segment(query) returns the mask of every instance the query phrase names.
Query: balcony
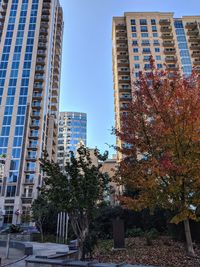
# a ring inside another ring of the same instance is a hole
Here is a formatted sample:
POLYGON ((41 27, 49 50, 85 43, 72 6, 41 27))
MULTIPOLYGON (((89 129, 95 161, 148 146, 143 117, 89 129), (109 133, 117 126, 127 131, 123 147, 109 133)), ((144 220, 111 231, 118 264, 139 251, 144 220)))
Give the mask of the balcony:
POLYGON ((166 57, 165 60, 165 62, 169 63, 172 62, 172 63, 177 62, 177 58, 175 57, 166 57))
POLYGON ((117 24, 116 26, 116 30, 126 30, 126 26, 123 24, 117 24))
POLYGON ((30 128, 39 129, 40 126, 40 122, 38 121, 32 121, 30 125, 30 128))
POLYGON ((29 136, 30 139, 38 139, 39 137, 39 133, 30 133, 29 136))
POLYGON ((45 65, 45 59, 43 58, 37 58, 36 63, 38 65, 45 65))
POLYGON ((159 22, 160 25, 162 26, 167 25, 165 26, 169 26, 171 22, 170 21, 169 19, 161 19, 159 22))
POLYGON ((42 15, 42 21, 50 22, 49 21, 49 16, 47 15, 42 15))
POLYGON ((195 36, 199 35, 199 33, 198 29, 194 29, 196 30, 188 30, 187 33, 188 36, 195 36))
POLYGON ((44 8, 50 9, 50 3, 45 3, 44 1, 43 5, 43 9, 44 8))
POLYGON ((48 35, 48 30, 45 28, 41 28, 39 33, 41 37, 41 35, 45 35, 44 36, 48 35))
POLYGON ((126 79, 119 78, 119 83, 126 83, 124 84, 130 83, 131 79, 130 81, 130 77, 126 79))
POLYGON ((174 49, 164 49, 164 54, 167 55, 175 55, 176 54, 176 50, 174 49))
POLYGON ((32 108, 39 109, 41 109, 41 103, 37 102, 32 102, 32 108))
POLYGON ((194 58, 196 58, 200 57, 200 51, 196 51, 194 52, 193 52, 191 56, 194 58))
POLYGON ((58 89, 56 88, 52 88, 52 95, 57 96, 58 96, 58 89))
POLYGON ((37 156, 35 155, 27 155, 26 158, 27 161, 34 161, 34 163, 37 159, 37 156))
POLYGON ((44 67, 40 65, 36 65, 35 71, 38 73, 44 73, 44 67))
POLYGON ((38 81, 42 81, 40 82, 44 81, 45 77, 44 75, 35 75, 35 80, 38 81))
POLYGON ((23 194, 22 193, 21 198, 33 198, 33 193, 29 193, 27 194, 23 194))
POLYGON ((51 103, 51 110, 53 111, 57 111, 58 109, 58 104, 56 103, 51 103))
POLYGON ((190 22, 186 23, 185 27, 188 29, 196 29, 197 25, 197 23, 195 22, 190 22))
POLYGON ((166 32, 170 33, 172 30, 172 28, 170 27, 164 27, 164 26, 160 28, 161 33, 162 32, 166 32))
POLYGON ((191 50, 200 50, 200 44, 198 43, 194 44, 193 43, 190 47, 191 50))
POLYGON ((40 118, 40 112, 38 111, 33 110, 31 116, 31 117, 36 118, 40 118))
POLYGON ((193 61, 193 63, 196 67, 196 65, 200 65, 200 56, 199 58, 193 61))
POLYGON ((34 183, 34 179, 25 179, 24 184, 29 185, 33 185, 34 183))
POLYGON ((45 57, 46 55, 45 50, 38 50, 37 52, 37 56, 38 55, 41 57, 45 57))
POLYGON ((164 47, 174 47, 174 42, 170 41, 164 41, 163 44, 164 47))
POLYGON ((34 88, 37 89, 41 89, 42 91, 43 87, 43 84, 41 83, 34 83, 34 88))
POLYGON ((33 144, 29 143, 27 147, 29 150, 37 150, 38 146, 38 144, 33 144))
POLYGON ((118 75, 130 75, 130 70, 128 69, 129 70, 124 70, 118 69, 118 75))
POLYGON ((33 93, 33 98, 41 99, 42 97, 42 93, 34 92, 33 93))
POLYGON ((163 34, 161 35, 162 39, 173 39, 173 35, 171 34, 163 34))

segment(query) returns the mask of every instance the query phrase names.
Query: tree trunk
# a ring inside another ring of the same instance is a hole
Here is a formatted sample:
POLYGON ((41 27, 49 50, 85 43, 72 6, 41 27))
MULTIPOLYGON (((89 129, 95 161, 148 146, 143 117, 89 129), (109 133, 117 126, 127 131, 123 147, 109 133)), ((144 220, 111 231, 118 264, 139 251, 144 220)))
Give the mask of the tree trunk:
POLYGON ((184 220, 184 226, 186 241, 188 255, 194 257, 195 255, 192 242, 190 227, 189 223, 189 219, 188 218, 184 220))

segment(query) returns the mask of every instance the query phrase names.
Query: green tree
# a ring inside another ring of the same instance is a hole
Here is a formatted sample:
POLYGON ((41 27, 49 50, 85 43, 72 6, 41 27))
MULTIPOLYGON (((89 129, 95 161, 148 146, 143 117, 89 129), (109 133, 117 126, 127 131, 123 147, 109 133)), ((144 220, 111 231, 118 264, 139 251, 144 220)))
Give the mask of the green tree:
MULTIPOLYGON (((79 241, 79 258, 83 258, 84 244, 90 233, 89 234, 90 225, 94 218, 94 213, 98 204, 105 196, 105 192, 109 192, 109 179, 108 175, 104 174, 100 171, 102 164, 94 164, 92 160, 90 150, 82 146, 78 150, 78 157, 75 157, 72 152, 70 163, 66 164, 64 172, 60 170, 60 168, 58 164, 50 162, 47 158, 41 159, 41 163, 45 174, 44 185, 41 190, 50 201, 54 203, 59 210, 68 212, 69 217, 74 233, 79 241)), ((96 148, 94 155, 101 162, 106 161, 109 152, 105 152, 102 156, 96 148)))
POLYGON ((35 222, 41 234, 41 240, 43 243, 44 239, 44 234, 47 233, 51 233, 55 234, 56 230, 56 218, 57 212, 54 205, 46 198, 44 194, 40 194, 38 198, 35 200, 34 201, 32 205, 32 218, 35 222))

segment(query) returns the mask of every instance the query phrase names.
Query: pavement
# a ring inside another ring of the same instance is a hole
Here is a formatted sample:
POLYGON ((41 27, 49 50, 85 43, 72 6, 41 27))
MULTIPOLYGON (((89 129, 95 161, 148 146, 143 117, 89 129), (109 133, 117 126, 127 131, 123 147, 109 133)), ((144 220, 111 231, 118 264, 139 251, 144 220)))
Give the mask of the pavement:
MULTIPOLYGON (((57 252, 66 252, 69 250, 67 245, 52 243, 44 243, 30 242, 26 242, 33 245, 33 255, 41 255, 46 256, 54 254, 57 252)), ((9 259, 5 259, 6 251, 6 249, 1 247, 0 250, 0 257, 2 257, 2 266, 7 265, 5 266, 12 267, 25 267, 24 253, 19 250, 15 249, 9 249, 9 259), (20 260, 19 262, 15 262, 18 260, 20 260)))

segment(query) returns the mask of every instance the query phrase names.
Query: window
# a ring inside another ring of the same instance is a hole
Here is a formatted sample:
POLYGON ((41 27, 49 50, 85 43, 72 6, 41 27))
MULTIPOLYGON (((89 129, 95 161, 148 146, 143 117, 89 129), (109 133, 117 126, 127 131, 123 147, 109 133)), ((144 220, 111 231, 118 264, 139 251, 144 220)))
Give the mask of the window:
POLYGON ((11 160, 10 166, 10 170, 18 170, 19 168, 19 162, 21 161, 17 160, 11 160))
POLYGON ((157 68, 160 69, 162 68, 162 64, 157 64, 157 68))
POLYGON ((143 48, 143 51, 141 52, 146 53, 151 53, 150 48, 143 48))
POLYGON ((137 33, 132 33, 132 37, 134 38, 137 37, 137 33))
POLYGON ((159 55, 157 55, 156 58, 156 60, 161 60, 161 56, 159 55))
POLYGON ((187 49, 187 43, 180 43, 178 44, 179 48, 180 49, 187 49))
POLYGON ((8 182, 11 183, 13 183, 17 182, 18 174, 18 172, 9 172, 8 182))
POLYGON ((158 40, 154 40, 154 45, 160 45, 158 40))
POLYGON ((136 32, 136 26, 132 26, 131 28, 132 32, 136 32))
POLYGON ((135 64, 134 67, 136 69, 140 69, 140 64, 135 64))
POLYGON ((156 20, 155 19, 151 19, 151 25, 156 25, 156 20))
POLYGON ((15 197, 16 187, 17 186, 7 186, 6 198, 7 197, 15 197))
POLYGON ((144 64, 145 71, 146 70, 151 68, 151 65, 149 64, 144 64))
POLYGON ((148 32, 148 30, 147 26, 141 26, 140 29, 141 27, 141 32, 148 32))
POLYGON ((136 23, 135 19, 131 19, 131 25, 136 25, 136 23))
POLYGON ((134 60, 137 61, 139 60, 139 56, 134 56, 134 60))
POLYGON ((150 57, 148 56, 144 56, 144 61, 149 61, 150 57))
POLYGON ((152 26, 152 32, 157 32, 157 27, 156 26, 152 26))
POLYGON ((148 37, 148 33, 141 33, 141 37, 148 37))
POLYGON ((147 25, 147 20, 145 19, 140 19, 140 25, 147 25))
POLYGON ((142 45, 148 45, 146 46, 150 45, 150 44, 149 40, 142 40, 142 45))
POLYGON ((133 47, 134 45, 137 46, 138 44, 139 43, 135 40, 133 40, 132 43, 133 47))
POLYGON ((160 52, 160 48, 155 48, 155 52, 160 52))
POLYGON ((133 52, 136 53, 138 53, 138 48, 133 48, 133 52))

